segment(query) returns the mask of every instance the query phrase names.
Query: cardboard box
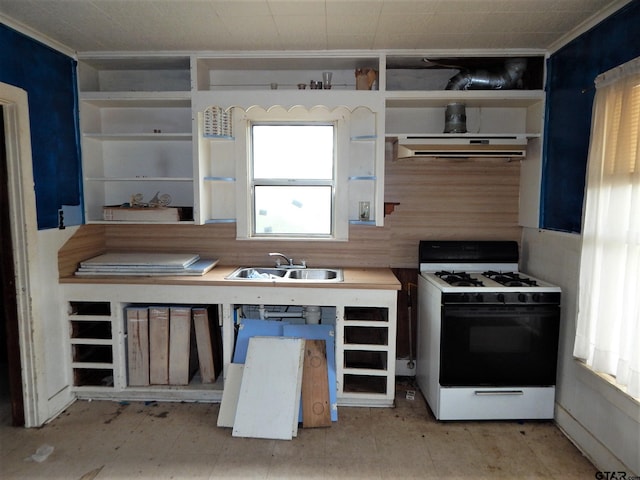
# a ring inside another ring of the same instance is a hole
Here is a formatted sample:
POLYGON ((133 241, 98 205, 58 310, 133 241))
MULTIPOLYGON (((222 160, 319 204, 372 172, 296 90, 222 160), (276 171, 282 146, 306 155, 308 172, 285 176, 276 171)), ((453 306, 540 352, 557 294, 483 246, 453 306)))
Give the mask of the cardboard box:
POLYGON ((374 84, 377 78, 377 71, 371 68, 359 68, 355 70, 356 84, 356 90, 372 90, 374 84))

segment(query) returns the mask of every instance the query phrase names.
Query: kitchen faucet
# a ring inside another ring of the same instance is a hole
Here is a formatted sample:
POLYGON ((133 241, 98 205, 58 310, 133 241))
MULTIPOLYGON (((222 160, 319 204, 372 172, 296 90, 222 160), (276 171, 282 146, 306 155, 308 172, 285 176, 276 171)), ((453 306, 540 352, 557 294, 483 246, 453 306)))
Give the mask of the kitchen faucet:
POLYGON ((272 252, 267 255, 281 257, 285 259, 287 263, 283 265, 278 257, 276 261, 276 267, 293 268, 306 268, 306 261, 302 260, 300 265, 294 265, 294 259, 290 258, 285 255, 281 253, 276 252, 272 252))

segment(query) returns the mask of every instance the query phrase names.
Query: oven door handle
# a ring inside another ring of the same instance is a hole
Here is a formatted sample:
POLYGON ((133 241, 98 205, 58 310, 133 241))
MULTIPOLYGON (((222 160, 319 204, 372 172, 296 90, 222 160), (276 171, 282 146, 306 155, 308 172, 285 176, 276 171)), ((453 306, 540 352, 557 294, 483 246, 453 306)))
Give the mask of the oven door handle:
POLYGON ((486 396, 507 395, 524 395, 524 390, 477 390, 473 393, 477 396, 486 396))

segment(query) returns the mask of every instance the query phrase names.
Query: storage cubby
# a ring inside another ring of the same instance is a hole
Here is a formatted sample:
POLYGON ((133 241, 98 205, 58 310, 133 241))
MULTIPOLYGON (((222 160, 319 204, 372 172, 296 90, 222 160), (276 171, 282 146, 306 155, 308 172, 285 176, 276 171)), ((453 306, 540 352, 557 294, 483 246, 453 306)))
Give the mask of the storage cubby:
POLYGON ((453 58, 434 58, 426 56, 388 56, 386 66, 386 116, 385 131, 387 136, 402 134, 442 135, 445 130, 445 111, 448 104, 461 103, 465 105, 467 134, 525 134, 538 137, 541 132, 544 97, 543 84, 544 56, 464 56, 453 58), (508 62, 516 59, 527 63, 519 80, 511 84, 503 85, 499 80, 509 67, 508 62), (448 81, 461 72, 467 72, 470 79, 477 78, 482 81, 473 82, 460 89, 447 89, 448 81), (460 68, 447 68, 454 65, 460 68))
POLYGON ((343 370, 342 389, 345 394, 356 394, 367 393, 377 395, 385 395, 393 391, 392 383, 395 379, 395 358, 389 358, 395 351, 395 345, 389 345, 389 340, 391 333, 395 338, 395 330, 391 331, 392 327, 389 321, 389 313, 388 308, 355 306, 347 306, 344 310, 344 319, 342 332, 343 362, 343 370))
POLYGON ((459 74, 466 75, 470 78, 478 79, 465 84, 466 89, 485 90, 539 90, 543 89, 544 73, 544 55, 489 55, 471 54, 444 57, 442 54, 436 55, 427 52, 423 55, 387 55, 386 60, 386 92, 403 91, 432 91, 445 90, 452 78, 459 74), (512 84, 506 85, 499 80, 507 77, 507 73, 519 79, 512 84), (519 62, 518 69, 522 72, 519 76, 514 73, 513 61, 519 62))
POLYGON ((114 380, 114 344, 113 321, 111 314, 111 304, 107 302, 83 302, 69 301, 68 316, 70 335, 70 351, 74 385, 80 387, 87 386, 112 387, 114 380))
MULTIPOLYGON (((81 58, 79 62, 80 108, 86 222, 112 221, 112 217, 103 213, 103 207, 128 204, 137 193, 141 203, 149 203, 157 194, 171 197, 170 207, 181 207, 179 220, 194 220, 189 213, 194 207, 194 183, 190 83, 190 57, 160 57, 146 58, 126 57, 109 57, 81 58)), ((130 221, 143 222, 160 221, 149 214, 130 221)))
MULTIPOLYGON (((198 147, 198 160, 201 179, 199 183, 198 200, 200 207, 199 217, 195 220, 200 223, 223 223, 236 221, 236 164, 237 158, 242 158, 242 152, 238 151, 239 146, 232 135, 216 134, 207 131, 205 113, 200 111, 197 115, 198 147)), ((233 108, 226 109, 210 106, 215 110, 223 111, 226 117, 224 121, 230 123, 227 129, 231 134, 238 126, 234 124, 233 108)), ((219 118, 216 122, 222 122, 219 118)))
MULTIPOLYGON (((181 400, 218 400, 223 387, 223 342, 219 306, 214 304, 125 301, 126 294, 112 292, 104 296, 97 292, 96 297, 110 297, 111 301, 68 301, 69 347, 70 364, 74 391, 79 398, 181 400), (127 315, 130 309, 145 313, 138 318, 127 315), (135 375, 141 373, 147 380, 142 384, 135 375), (157 380, 166 374, 166 380, 157 380), (161 316, 166 311, 166 318, 161 316)), ((131 295, 137 299, 144 300, 144 295, 139 292, 131 295)))
POLYGON ((382 175, 383 163, 378 160, 380 153, 380 144, 377 140, 382 137, 378 124, 378 113, 366 107, 358 107, 351 112, 349 124, 350 131, 349 174, 349 219, 351 224, 375 225, 379 205, 377 200, 382 197, 383 193, 380 189, 382 185, 378 180, 382 175), (362 202, 366 202, 367 206, 364 214, 361 207, 362 202))
POLYGON ((355 70, 359 68, 369 68, 379 71, 379 59, 376 55, 362 56, 284 55, 265 54, 258 57, 229 57, 223 56, 206 58, 202 57, 197 60, 197 89, 214 91, 249 90, 297 90, 300 84, 305 85, 305 90, 311 90, 311 80, 323 82, 323 72, 331 72, 331 90, 356 90, 356 81, 355 70))
POLYGON ((88 320, 78 321, 73 319, 70 321, 71 325, 71 334, 72 338, 81 339, 108 339, 112 338, 112 330, 110 322, 88 320))
POLYGON ((97 387, 113 387, 113 370, 109 369, 92 368, 90 369, 74 369, 73 376, 74 385, 92 388, 97 387))
POLYGON ((107 55, 93 56, 84 56, 80 55, 78 64, 80 90, 86 92, 134 92, 189 91, 191 83, 190 78, 190 57, 178 55, 174 56, 107 55))
POLYGON ((123 345, 126 361, 126 388, 140 391, 178 388, 188 390, 210 389, 221 385, 222 359, 222 340, 219 323, 218 308, 214 305, 198 305, 171 303, 130 303, 123 306, 123 322, 124 340, 123 345))
POLYGON ((72 347, 72 359, 74 363, 107 363, 111 364, 113 361, 113 353, 111 345, 79 344, 74 344, 72 347))
POLYGON ((351 394, 369 394, 386 395, 388 392, 388 382, 386 377, 384 376, 360 375, 346 374, 343 380, 344 384, 343 389, 344 393, 351 394))

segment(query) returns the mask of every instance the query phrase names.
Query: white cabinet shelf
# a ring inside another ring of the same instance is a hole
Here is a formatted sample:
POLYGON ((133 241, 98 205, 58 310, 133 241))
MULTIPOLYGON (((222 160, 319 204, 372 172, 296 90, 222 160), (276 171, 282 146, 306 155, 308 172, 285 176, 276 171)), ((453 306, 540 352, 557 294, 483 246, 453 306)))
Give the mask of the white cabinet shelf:
POLYGON ((454 102, 464 103, 468 107, 482 107, 509 108, 528 107, 544 100, 546 94, 541 90, 505 90, 497 91, 493 90, 457 91, 447 90, 443 91, 408 91, 386 92, 386 107, 391 108, 407 107, 414 108, 439 107, 443 108, 454 102))
POLYGON ((363 106, 353 110, 350 121, 350 146, 348 176, 349 200, 349 224, 354 225, 382 225, 384 194, 383 188, 384 170, 384 133, 379 119, 384 116, 380 111, 363 106), (359 206, 364 202, 368 204, 367 214, 363 217, 359 206))
POLYGON ((89 386, 100 389, 113 387, 114 367, 114 344, 116 338, 112 312, 110 303, 102 301, 92 302, 77 302, 71 301, 69 305, 69 312, 67 318, 69 326, 69 346, 71 354, 70 364, 74 387, 89 386))
POLYGON ((545 104, 544 77, 544 52, 503 52, 486 52, 484 58, 477 52, 455 52, 454 58, 448 58, 440 64, 457 65, 476 75, 483 69, 495 73, 506 67, 506 60, 512 58, 525 58, 527 66, 516 89, 476 90, 446 90, 449 80, 463 70, 458 68, 446 69, 433 69, 425 68, 428 63, 434 64, 443 56, 443 52, 420 55, 388 55, 385 59, 385 134, 388 138, 402 135, 429 136, 445 136, 445 114, 447 105, 462 102, 465 106, 467 137, 495 135, 524 135, 527 140, 526 154, 521 165, 519 220, 521 226, 538 227, 542 162, 542 138, 545 104))
POLYGON ((91 182, 91 181, 100 182, 193 182, 193 177, 182 177, 184 178, 176 177, 167 178, 163 177, 88 177, 84 180, 91 182))
POLYGON ((74 380, 73 390, 79 398, 122 400, 193 401, 219 402, 222 397, 224 375, 220 375, 214 384, 203 384, 193 379, 189 385, 166 385, 130 386, 128 378, 127 324, 125 308, 131 306, 166 305, 200 305, 205 297, 208 304, 218 306, 218 323, 221 327, 222 351, 224 369, 231 362, 235 341, 235 308, 241 305, 281 305, 288 306, 317 305, 335 311, 333 318, 322 318, 322 324, 335 325, 337 401, 339 406, 391 407, 395 402, 395 363, 397 290, 324 288, 310 286, 302 288, 244 287, 220 285, 154 285, 131 283, 72 283, 61 284, 70 312, 68 316, 70 327, 69 346, 73 354, 65 368, 72 369, 74 380))
POLYGON ((343 318, 339 325, 338 334, 340 338, 338 342, 339 348, 338 358, 343 359, 339 369, 339 393, 346 399, 357 399, 359 395, 367 395, 376 398, 390 400, 389 393, 394 392, 395 372, 395 339, 396 333, 395 316, 387 308, 362 306, 345 306, 343 312, 343 318))
POLYGON ((191 114, 191 84, 190 57, 182 55, 122 55, 94 54, 90 56, 80 55, 78 64, 80 115, 85 201, 85 216, 87 223, 103 223, 103 206, 123 205, 130 201, 133 195, 141 194, 144 202, 148 202, 157 194, 169 194, 172 200, 171 206, 182 207, 184 211, 192 211, 194 202, 193 140, 191 114))
MULTIPOLYGON (((198 187, 196 202, 199 206, 196 222, 206 224, 236 222, 236 158, 240 154, 235 137, 226 135, 205 135, 205 123, 203 109, 194 114, 196 121, 194 128, 198 136, 196 159, 200 179, 197 183, 198 187)), ((236 125, 230 126, 232 133, 236 125)), ((229 121, 235 121, 232 114, 229 121)))
MULTIPOLYGON (((148 199, 161 189, 173 198, 173 206, 193 208, 195 222, 200 224, 237 218, 234 184, 229 179, 238 177, 234 161, 247 156, 232 136, 204 136, 200 130, 198 115, 214 104, 226 109, 281 106, 286 109, 302 107, 309 109, 319 106, 350 109, 349 171, 339 174, 349 190, 347 216, 352 224, 383 226, 385 137, 404 134, 443 135, 446 106, 452 103, 465 103, 467 135, 525 134, 530 141, 526 158, 529 163, 540 163, 545 95, 543 88, 544 52, 500 50, 484 52, 390 52, 363 51, 341 52, 231 52, 80 54, 78 68, 83 167, 85 175, 85 213, 87 222, 102 221, 101 206, 125 203, 132 194, 141 193, 148 199), (508 58, 527 57, 527 69, 520 86, 510 90, 445 90, 448 80, 461 70, 457 68, 428 68, 424 60, 437 60, 452 56, 441 63, 477 68, 498 69, 508 58), (372 69, 378 73, 370 91, 357 89, 355 69, 372 69), (311 81, 323 81, 323 72, 331 72, 331 89, 310 89, 311 81), (360 202, 370 202, 370 218, 363 221, 359 215, 360 202)), ((523 176, 538 177, 539 165, 530 165, 523 176)), ((524 191, 525 204, 538 204, 531 194, 524 191)), ((535 211, 526 217, 537 218, 535 211)))
POLYGON ((233 177, 222 177, 206 176, 208 177, 203 177, 205 181, 220 182, 234 182, 237 180, 233 177))
POLYGON ((131 91, 117 92, 85 91, 79 93, 79 98, 81 102, 98 107, 123 108, 159 108, 182 107, 189 108, 191 104, 191 91, 174 92, 152 91, 150 92, 129 92, 131 91))
MULTIPOLYGON (((379 69, 379 56, 374 53, 358 55, 339 53, 331 54, 310 52, 298 55, 287 52, 266 52, 258 55, 233 56, 223 54, 208 57, 204 56, 198 58, 196 62, 197 73, 196 90, 222 91, 227 90, 267 90, 274 87, 278 90, 298 90, 298 84, 306 85, 306 91, 310 90, 311 80, 323 82, 323 72, 332 72, 331 91, 346 89, 347 90, 356 90, 355 68, 370 68, 379 69)), ((317 93, 315 90, 307 93, 317 93)))
POLYGON ((110 134, 96 133, 85 133, 83 137, 105 141, 190 141, 192 140, 192 134, 190 133, 114 133, 110 134))
POLYGON ((518 52, 508 55, 503 52, 498 57, 495 53, 482 57, 477 53, 461 54, 456 58, 448 58, 440 63, 444 65, 456 65, 460 68, 426 68, 435 66, 442 54, 412 56, 391 55, 386 58, 386 89, 385 93, 386 111, 386 134, 419 132, 421 134, 444 133, 445 109, 450 103, 463 103, 466 108, 467 132, 480 134, 493 133, 527 133, 540 134, 542 127, 542 117, 545 95, 543 83, 544 55, 518 52), (464 68, 470 77, 485 75, 491 71, 494 78, 500 78, 501 69, 506 69, 506 61, 516 57, 526 59, 526 67, 518 84, 513 88, 446 90, 448 80, 464 68))

